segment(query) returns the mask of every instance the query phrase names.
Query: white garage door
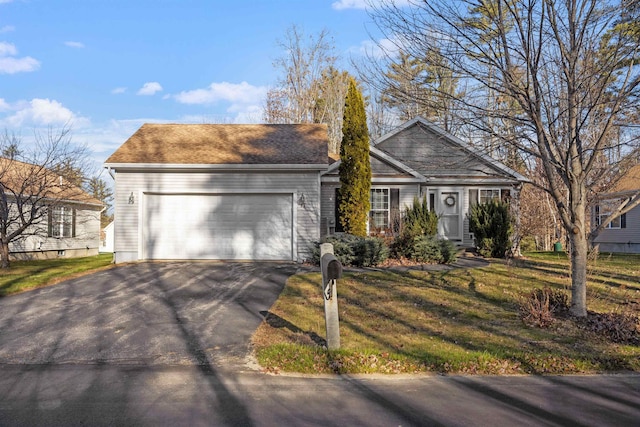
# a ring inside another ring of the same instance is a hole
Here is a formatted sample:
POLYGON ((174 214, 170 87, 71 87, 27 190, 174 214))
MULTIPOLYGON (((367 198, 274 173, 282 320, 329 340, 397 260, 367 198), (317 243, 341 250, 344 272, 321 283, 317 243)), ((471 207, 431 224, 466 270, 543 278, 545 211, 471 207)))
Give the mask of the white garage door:
POLYGON ((218 194, 214 195, 200 194, 146 194, 145 199, 143 226, 143 238, 144 242, 143 255, 144 259, 212 259, 235 260, 293 260, 293 223, 292 194, 218 194))

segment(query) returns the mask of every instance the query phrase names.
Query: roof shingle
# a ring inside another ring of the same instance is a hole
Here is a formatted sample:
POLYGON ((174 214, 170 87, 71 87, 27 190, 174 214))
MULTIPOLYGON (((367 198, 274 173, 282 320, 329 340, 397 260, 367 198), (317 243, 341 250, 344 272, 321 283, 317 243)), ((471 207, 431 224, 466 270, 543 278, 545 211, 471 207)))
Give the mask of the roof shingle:
POLYGON ((635 191, 640 190, 640 165, 636 165, 628 171, 617 181, 613 187, 610 192, 613 193, 618 193, 630 191, 635 191))
POLYGON ((54 172, 40 166, 27 163, 16 160, 0 157, 0 184, 7 189, 9 193, 13 192, 25 196, 37 196, 43 198, 77 202, 86 204, 103 206, 103 202, 93 197, 81 188, 74 185, 54 172))
POLYGON ((174 124, 144 124, 107 159, 106 164, 128 163, 137 164, 261 164, 265 165, 292 164, 327 164, 328 148, 327 130, 326 125, 314 124, 174 124))

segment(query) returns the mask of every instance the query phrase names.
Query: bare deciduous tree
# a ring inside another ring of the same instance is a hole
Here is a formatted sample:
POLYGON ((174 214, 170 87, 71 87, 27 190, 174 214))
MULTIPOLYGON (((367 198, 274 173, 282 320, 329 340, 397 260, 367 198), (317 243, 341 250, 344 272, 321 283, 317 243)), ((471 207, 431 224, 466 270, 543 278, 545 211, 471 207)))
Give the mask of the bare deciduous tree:
MULTIPOLYGON (((392 0, 382 0, 381 5, 373 9, 372 16, 389 39, 401 40, 403 50, 414 56, 436 50, 445 58, 444 65, 465 84, 464 97, 452 95, 465 112, 458 117, 467 127, 477 129, 479 137, 493 138, 502 145, 515 148, 525 161, 540 159, 544 173, 540 188, 548 193, 556 206, 561 224, 569 237, 572 285, 571 312, 577 316, 586 316, 587 260, 589 235, 588 204, 590 191, 600 179, 597 166, 603 154, 615 144, 616 123, 629 111, 637 111, 637 93, 640 82, 638 66, 638 32, 629 30, 628 22, 638 22, 637 0, 622 0, 606 2, 595 0, 475 0, 461 1, 439 0, 422 1, 410 0, 405 7, 392 0), (499 102, 487 103, 488 93, 499 102), (482 25, 478 25, 478 11, 482 12, 482 25)), ((623 199, 608 221, 640 204, 640 194, 623 199)))
POLYGON ((6 132, 0 142, 0 153, 8 147, 16 154, 12 157, 0 157, 0 255, 2 268, 9 268, 9 243, 31 236, 46 236, 48 231, 48 215, 50 210, 69 200, 81 200, 88 195, 72 182, 78 178, 78 174, 83 174, 88 164, 86 148, 72 144, 69 126, 56 131, 50 128, 46 134, 35 132, 35 140, 31 147, 22 146, 20 138, 6 132), (61 174, 65 171, 73 171, 73 176, 67 177, 61 174))
POLYGON ((274 61, 274 67, 282 73, 276 87, 268 91, 265 102, 264 119, 267 123, 326 123, 328 127, 330 152, 339 153, 339 145, 342 137, 341 133, 345 94, 348 86, 349 74, 335 68, 336 58, 328 31, 324 30, 314 36, 306 37, 303 31, 294 26, 287 30, 284 40, 278 42, 283 51, 283 55, 274 61))

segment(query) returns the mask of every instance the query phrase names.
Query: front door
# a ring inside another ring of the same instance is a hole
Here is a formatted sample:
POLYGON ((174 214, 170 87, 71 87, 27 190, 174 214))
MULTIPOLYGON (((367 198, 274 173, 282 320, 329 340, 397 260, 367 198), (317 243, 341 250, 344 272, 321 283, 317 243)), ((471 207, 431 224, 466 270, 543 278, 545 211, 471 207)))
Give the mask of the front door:
POLYGON ((458 191, 441 191, 438 198, 438 203, 436 207, 436 212, 439 216, 438 229, 438 234, 450 240, 462 240, 462 224, 461 217, 460 194, 458 191))

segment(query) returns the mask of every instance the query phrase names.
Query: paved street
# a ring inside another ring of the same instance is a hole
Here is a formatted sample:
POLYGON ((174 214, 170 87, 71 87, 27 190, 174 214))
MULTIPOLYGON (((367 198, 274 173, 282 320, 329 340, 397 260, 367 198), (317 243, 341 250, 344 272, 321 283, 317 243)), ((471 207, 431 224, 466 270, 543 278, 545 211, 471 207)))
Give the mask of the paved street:
POLYGON ((260 373, 247 357, 249 337, 279 293, 287 277, 299 267, 285 264, 201 263, 143 263, 116 268, 32 292, 0 299, 0 426, 147 425, 219 425, 272 426, 277 425, 394 426, 433 425, 462 426, 544 425, 605 426, 638 426, 640 418, 640 375, 545 377, 380 376, 336 377, 273 376, 260 373))
POLYGON ((38 425, 61 426, 82 425, 215 426, 311 426, 320 425, 343 426, 407 426, 430 425, 465 426, 637 426, 640 419, 640 376, 536 377, 446 377, 438 376, 414 378, 349 377, 315 378, 272 376, 251 372, 222 372, 206 367, 145 367, 107 365, 0 366, 0 424, 10 426, 38 425))

